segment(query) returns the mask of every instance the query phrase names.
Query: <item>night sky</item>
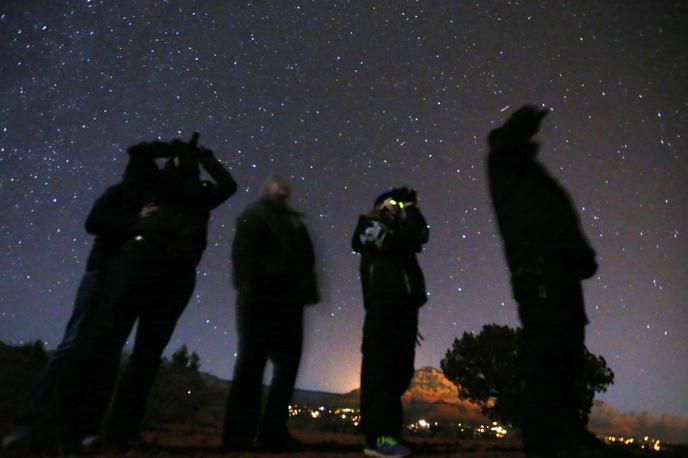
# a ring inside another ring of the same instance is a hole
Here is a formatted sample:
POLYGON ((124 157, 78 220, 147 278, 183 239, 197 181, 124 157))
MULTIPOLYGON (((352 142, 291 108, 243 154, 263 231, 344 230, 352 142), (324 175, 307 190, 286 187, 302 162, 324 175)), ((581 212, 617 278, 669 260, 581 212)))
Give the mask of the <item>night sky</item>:
POLYGON ((369 210, 375 195, 390 186, 414 186, 431 228, 431 241, 420 256, 431 298, 421 312, 421 331, 427 339, 417 353, 416 366, 436 366, 455 337, 489 323, 519 325, 500 241, 488 196, 485 168, 486 134, 523 103, 544 104, 554 110, 543 125, 541 159, 572 195, 601 266, 597 276, 585 283, 588 316, 587 346, 605 357, 616 375, 616 383, 600 398, 619 409, 688 415, 688 241, 688 5, 678 1, 342 1, 265 2, 175 1, 5 1, 0 6, 0 340, 16 343, 42 338, 52 349, 60 340, 92 241, 82 227, 89 208, 104 189, 120 179, 126 162, 125 147, 143 140, 185 138, 199 130, 202 144, 214 150, 239 183, 239 192, 212 214, 208 248, 200 265, 196 290, 166 353, 185 343, 202 356, 202 370, 230 379, 237 347, 229 255, 237 213, 257 197, 259 184, 269 175, 280 174, 294 180, 293 206, 304 211, 317 248, 324 302, 307 310, 305 348, 298 387, 341 392, 358 386, 362 311, 357 255, 351 253, 350 238, 359 214, 369 210))

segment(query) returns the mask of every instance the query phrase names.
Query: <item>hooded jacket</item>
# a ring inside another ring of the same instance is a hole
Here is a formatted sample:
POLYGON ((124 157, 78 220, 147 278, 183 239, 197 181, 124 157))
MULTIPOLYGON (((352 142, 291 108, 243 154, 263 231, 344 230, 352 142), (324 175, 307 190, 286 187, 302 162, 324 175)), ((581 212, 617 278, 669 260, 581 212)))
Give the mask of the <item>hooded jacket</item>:
POLYGON ((415 205, 406 207, 394 215, 387 211, 377 211, 371 214, 360 216, 352 238, 352 247, 354 251, 361 254, 360 270, 365 309, 381 305, 407 305, 420 307, 427 301, 424 277, 417 260, 416 254, 422 251, 422 245, 428 242, 429 232, 427 224, 420 210, 415 205))
POLYGON ((521 137, 503 128, 491 132, 489 138, 490 150, 487 162, 490 194, 497 218, 499 230, 503 239, 507 261, 512 275, 528 272, 544 271, 553 276, 580 279, 592 277, 597 269, 595 254, 581 228, 578 216, 571 199, 566 191, 545 169, 536 159, 538 144, 522 141, 521 137))

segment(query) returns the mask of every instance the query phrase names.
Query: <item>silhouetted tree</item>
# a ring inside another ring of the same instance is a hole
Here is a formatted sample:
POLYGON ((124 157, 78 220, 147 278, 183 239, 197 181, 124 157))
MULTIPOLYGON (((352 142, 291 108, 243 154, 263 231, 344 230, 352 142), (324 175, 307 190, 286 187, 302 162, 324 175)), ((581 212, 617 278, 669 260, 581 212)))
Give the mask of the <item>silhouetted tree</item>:
POLYGON ((144 422, 145 427, 176 424, 174 425, 200 423, 199 412, 210 404, 213 394, 204 382, 199 371, 200 367, 200 356, 194 352, 190 352, 186 345, 182 345, 178 350, 173 353, 169 360, 164 358, 150 395, 146 418, 144 422))
POLYGON ((592 408, 595 393, 601 393, 606 392, 608 387, 614 383, 614 373, 607 365, 606 360, 600 355, 593 355, 587 348, 584 348, 585 354, 585 358, 583 372, 583 387, 585 399, 584 413, 586 420, 592 408))
MULTIPOLYGON (((518 404, 521 386, 516 370, 516 361, 520 328, 515 329, 508 326, 490 324, 484 326, 479 334, 465 332, 460 339, 455 339, 451 347, 447 351, 441 363, 442 370, 446 377, 458 386, 458 394, 461 399, 470 401, 480 405, 483 414, 492 420, 511 425, 518 425, 518 404)), ((587 417, 592 407, 595 392, 603 392, 614 382, 614 375, 603 357, 592 354, 585 348, 585 365, 581 387, 582 393, 586 401, 585 411, 580 414, 587 417)))
POLYGON ((182 371, 199 372, 200 366, 200 356, 195 352, 190 353, 187 346, 184 344, 175 352, 171 355, 171 365, 177 369, 182 371))

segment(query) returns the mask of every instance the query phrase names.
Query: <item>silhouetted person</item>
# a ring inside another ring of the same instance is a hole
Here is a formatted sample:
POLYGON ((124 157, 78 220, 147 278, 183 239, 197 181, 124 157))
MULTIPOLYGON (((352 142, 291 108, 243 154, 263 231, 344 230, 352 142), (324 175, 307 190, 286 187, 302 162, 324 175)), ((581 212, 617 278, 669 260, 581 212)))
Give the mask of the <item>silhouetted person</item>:
MULTIPOLYGON (((51 352, 47 363, 35 380, 28 398, 17 419, 14 431, 4 438, 3 446, 10 446, 29 438, 33 432, 36 421, 43 415, 52 393, 66 357, 85 325, 91 312, 100 299, 110 263, 125 241, 135 222, 139 211, 143 204, 141 196, 132 182, 136 180, 135 174, 140 173, 129 166, 125 172, 124 181, 110 187, 96 200, 86 220, 85 227, 88 233, 95 236, 93 245, 87 261, 86 268, 78 288, 71 315, 68 321, 62 340, 55 350, 51 352)), ((92 401, 83 412, 84 435, 99 432, 100 421, 109 399, 101 397, 92 401)))
POLYGON ((106 430, 106 440, 111 445, 124 448, 139 443, 139 425, 144 414, 145 402, 160 364, 160 357, 170 338, 179 317, 186 306, 194 288, 196 267, 206 246, 207 227, 211 209, 219 205, 235 192, 237 184, 209 150, 178 141, 168 143, 145 143, 129 148, 130 162, 141 168, 140 183, 145 202, 126 241, 112 262, 103 291, 103 297, 66 360, 63 373, 60 377, 45 428, 47 440, 72 446, 81 428, 82 408, 101 391, 110 388, 118 370, 121 350, 134 324, 138 319, 138 326, 133 351, 114 396, 110 420, 106 430), (200 181, 199 163, 216 182, 200 181), (154 161, 158 158, 168 158, 164 168, 158 171, 154 161))
POLYGON ((238 218, 232 252, 234 285, 237 291, 237 325, 239 336, 239 347, 232 385, 228 398, 223 437, 223 448, 230 450, 250 449, 258 430, 258 443, 262 448, 272 450, 285 450, 298 448, 299 442, 290 435, 287 428, 288 408, 293 392, 302 351, 304 305, 313 304, 319 301, 314 267, 315 261, 311 240, 300 213, 288 206, 291 189, 286 181, 274 176, 263 185, 261 198, 246 208, 238 218), (273 377, 264 412, 261 419, 261 397, 263 373, 268 359, 273 363, 273 377))
POLYGON ((590 437, 586 430, 584 393, 580 386, 584 359, 584 328, 587 322, 580 280, 591 277, 597 270, 594 252, 582 231, 576 209, 564 188, 550 175, 536 158, 540 146, 531 138, 538 132, 541 121, 548 112, 535 106, 527 105, 513 113, 503 126, 489 133, 488 173, 490 192, 510 271, 513 290, 523 328, 520 343, 518 364, 524 392, 521 407, 521 424, 524 447, 527 453, 553 456, 559 451, 584 446, 590 437))
POLYGON ((405 188, 397 188, 383 193, 376 198, 372 212, 359 218, 352 240, 353 250, 361 254, 360 268, 364 305, 366 311, 363 331, 361 381, 361 429, 365 437, 365 454, 377 456, 407 456, 411 451, 400 443, 403 423, 403 412, 401 397, 408 387, 414 374, 414 361, 418 330, 418 310, 426 301, 425 281, 416 256, 428 240, 429 229, 421 212, 417 205, 416 192, 405 188))

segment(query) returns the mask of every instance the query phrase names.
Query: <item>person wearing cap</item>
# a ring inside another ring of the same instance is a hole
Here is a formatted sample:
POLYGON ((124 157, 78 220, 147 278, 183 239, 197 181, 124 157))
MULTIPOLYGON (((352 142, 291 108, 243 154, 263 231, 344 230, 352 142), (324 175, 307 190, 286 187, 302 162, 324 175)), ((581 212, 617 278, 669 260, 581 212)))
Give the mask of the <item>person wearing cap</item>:
POLYGON ((404 187, 389 190, 377 195, 371 213, 360 216, 352 240, 352 249, 361 255, 360 268, 365 316, 363 330, 361 380, 361 430, 365 438, 364 453, 370 456, 406 456, 411 452, 401 441, 403 421, 402 395, 409 386, 414 373, 415 348, 418 336, 418 310, 427 301, 424 278, 416 256, 428 240, 429 228, 417 204, 416 191, 404 187))
POLYGON ((535 456, 553 456, 563 450, 589 446, 595 442, 586 428, 587 416, 581 383, 584 358, 584 330, 587 323, 581 281, 594 275, 597 269, 595 254, 583 232, 575 207, 568 193, 537 159, 539 145, 533 138, 548 110, 532 105, 526 105, 513 113, 501 127, 490 132, 487 165, 490 193, 510 272, 513 291, 523 328, 520 337, 517 365, 523 389, 520 405, 522 439, 526 453, 535 456))
POLYGON ((304 306, 318 303, 319 295, 315 270, 315 255, 311 239, 301 213, 289 206, 291 187, 285 179, 276 176, 268 179, 261 188, 261 197, 238 216, 232 250, 233 282, 237 292, 236 315, 239 345, 232 385, 228 398, 223 433, 222 449, 226 451, 246 450, 252 448, 255 440, 260 448, 267 451, 286 451, 300 448, 300 442, 289 433, 287 426, 289 409, 302 353, 304 306), (273 374, 264 411, 261 416, 261 403, 264 370, 269 359, 273 365, 273 374))

